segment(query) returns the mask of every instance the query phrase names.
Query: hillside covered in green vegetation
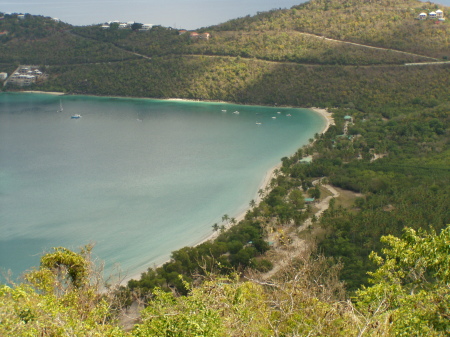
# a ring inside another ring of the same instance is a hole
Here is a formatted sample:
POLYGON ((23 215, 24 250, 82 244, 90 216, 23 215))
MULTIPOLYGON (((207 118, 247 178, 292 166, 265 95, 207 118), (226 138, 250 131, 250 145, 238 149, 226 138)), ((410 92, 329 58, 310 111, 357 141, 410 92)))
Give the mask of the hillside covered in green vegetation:
MULTIPOLYGON (((290 9, 270 11, 197 30, 211 34, 209 39, 197 38, 169 27, 154 27, 148 31, 96 26, 75 27, 43 17, 7 15, 0 22, 0 60, 0 71, 12 72, 19 64, 35 64, 48 74, 47 80, 32 85, 26 90, 61 91, 70 94, 210 100, 221 100, 239 103, 327 108, 335 122, 324 135, 316 135, 311 144, 284 158, 267 190, 260 190, 261 203, 252 202, 244 220, 237 224, 225 214, 222 224, 210 224, 220 233, 215 241, 173 252, 171 260, 159 268, 148 270, 138 279, 100 293, 101 285, 89 260, 89 248, 78 254, 59 248, 44 257, 39 269, 26 275, 26 282, 0 288, 0 335, 13 336, 131 335, 136 336, 294 336, 380 335, 445 336, 449 332, 450 208, 450 21, 418 20, 419 13, 440 9, 449 16, 450 8, 412 0, 313 0, 290 9), (124 332, 116 320, 134 301, 146 304, 139 323, 131 332, 124 332), (322 214, 318 212, 321 201, 329 207, 322 214), (303 197, 315 197, 313 204, 306 204, 303 197), (281 263, 283 254, 291 256, 287 264, 281 263)), ((23 90, 8 84, 3 90, 23 90)))

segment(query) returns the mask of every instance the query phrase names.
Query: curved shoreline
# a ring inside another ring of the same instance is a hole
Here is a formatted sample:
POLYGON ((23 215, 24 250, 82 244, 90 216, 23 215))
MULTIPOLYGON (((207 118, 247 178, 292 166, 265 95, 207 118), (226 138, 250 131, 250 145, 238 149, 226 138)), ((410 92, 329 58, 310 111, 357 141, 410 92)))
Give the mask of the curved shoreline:
MULTIPOLYGON (((258 193, 259 190, 266 190, 272 180, 275 176, 274 174, 276 170, 281 168, 282 163, 280 162, 266 172, 257 190, 253 199, 257 205, 261 202, 262 198, 258 193)), ((324 120, 325 124, 323 128, 318 134, 323 134, 328 130, 330 126, 335 124, 332 114, 325 109, 316 107, 305 108, 299 107, 290 107, 292 108, 305 109, 310 110, 316 113, 324 120)), ((206 101, 190 99, 174 98, 168 98, 170 99, 155 99, 157 100, 162 100, 180 102, 196 102, 231 104, 243 105, 238 103, 219 101, 206 101)), ((151 268, 156 268, 161 266, 170 261, 170 258, 159 264, 155 264, 146 267, 145 270, 130 276, 126 277, 120 282, 121 284, 132 279, 139 279, 142 273, 151 268)), ((216 231, 200 239, 191 246, 195 247, 203 243, 216 239, 219 235, 221 231, 216 231)), ((248 206, 243 210, 232 216, 236 220, 236 224, 243 220, 244 220, 246 213, 252 208, 248 206)), ((26 93, 31 93, 55 95, 66 95, 65 93, 36 91, 20 91, 26 93)), ((123 98, 150 99, 156 100, 153 98, 125 97, 116 97, 106 96, 113 98, 123 98)), ((226 230, 234 226, 229 222, 226 227, 226 230)), ((279 106, 279 108, 285 108, 288 106, 279 106)), ((95 97, 104 97, 102 96, 98 96, 92 95, 95 97)))
MULTIPOLYGON (((313 107, 311 108, 306 108, 315 112, 323 118, 326 123, 323 129, 319 134, 324 134, 328 130, 330 126, 335 124, 334 120, 331 114, 325 109, 313 107)), ((258 190, 265 190, 269 185, 271 181, 274 176, 275 170, 282 168, 282 163, 279 163, 267 171, 258 190)), ((205 238, 200 240, 194 247, 208 241, 213 240, 220 234, 218 230, 205 238)), ((236 219, 236 223, 238 223, 244 219, 246 214, 252 207, 247 207, 245 210, 237 214, 234 218, 236 219)), ((261 202, 262 198, 257 192, 254 199, 257 205, 261 202)), ((229 229, 232 225, 228 225, 225 229, 229 229)))
MULTIPOLYGON (((323 129, 319 134, 323 134, 326 133, 330 126, 335 124, 332 114, 325 109, 314 107, 309 108, 301 108, 306 109, 313 111, 319 115, 325 121, 325 125, 323 129)), ((274 175, 275 170, 280 169, 283 163, 279 163, 267 171, 257 191, 259 191, 260 189, 265 190, 269 185, 274 175)), ((209 241, 215 240, 219 235, 221 231, 215 231, 205 237, 200 239, 197 243, 193 244, 192 247, 195 247, 209 241)), ((121 283, 127 282, 132 279, 139 279, 142 273, 146 271, 150 268, 156 268, 160 267, 171 260, 169 257, 169 259, 161 263, 147 268, 143 271, 137 274, 124 278, 121 283)), ((244 220, 246 213, 252 208, 249 206, 234 216, 236 220, 236 224, 243 220, 244 220)), ((257 192, 254 198, 257 206, 261 202, 262 198, 257 192)), ((227 230, 233 226, 230 222, 226 227, 227 230)), ((174 100, 181 101, 181 99, 171 99, 174 100)))

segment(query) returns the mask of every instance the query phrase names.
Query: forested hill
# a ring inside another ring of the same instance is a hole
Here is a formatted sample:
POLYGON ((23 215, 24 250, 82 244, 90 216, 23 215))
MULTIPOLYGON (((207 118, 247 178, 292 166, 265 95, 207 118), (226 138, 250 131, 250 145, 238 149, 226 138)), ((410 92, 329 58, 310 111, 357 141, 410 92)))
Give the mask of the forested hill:
POLYGON ((230 21, 213 28, 223 31, 262 31, 303 32, 334 39, 348 41, 391 49, 407 51, 439 58, 445 56, 449 57, 449 25, 436 25, 436 20, 431 20, 419 22, 416 20, 421 12, 427 13, 440 9, 448 12, 448 8, 429 2, 425 3, 417 0, 381 0, 377 1, 363 0, 313 0, 286 10, 277 10, 261 13, 253 17, 246 17, 230 21))
POLYGON ((177 32, 156 35, 130 34, 123 32, 101 32, 100 26, 95 29, 80 28, 79 33, 102 41, 107 40, 147 55, 182 54, 237 56, 276 61, 287 61, 311 64, 387 64, 447 58, 450 48, 448 23, 436 24, 436 20, 416 20, 422 11, 428 13, 437 9, 437 5, 415 1, 380 1, 344 0, 326 1, 314 0, 287 10, 275 10, 230 21, 216 26, 205 28, 198 31, 211 33, 213 38, 206 41, 196 39, 195 44, 188 34, 176 38, 177 32), (344 44, 338 41, 359 43, 370 46, 407 52, 418 55, 392 52, 380 49, 363 48, 350 43, 344 44), (323 37, 339 40, 334 42, 330 40, 317 39, 323 37))
MULTIPOLYGON (((437 5, 415 1, 384 1, 342 0, 326 1, 314 0, 290 9, 265 12, 252 17, 242 18, 199 30, 211 34, 209 39, 196 38, 169 27, 156 26, 147 31, 120 29, 116 24, 106 29, 100 25, 75 27, 43 17, 27 15, 21 20, 15 15, 5 15, 0 22, 0 69, 9 73, 20 64, 42 65, 49 76, 46 82, 35 85, 36 89, 86 94, 168 98, 172 97, 240 102, 239 103, 334 106, 351 102, 365 107, 384 100, 404 102, 404 96, 393 96, 406 85, 414 89, 407 93, 407 100, 417 99, 423 101, 433 99, 418 87, 424 85, 414 79, 419 78, 433 86, 432 91, 441 91, 448 74, 448 67, 406 68, 405 64, 446 61, 450 50, 449 21, 418 20, 418 13, 437 9, 437 5), (379 86, 389 82, 391 89, 384 92, 378 90, 379 86)), ((445 14, 450 11, 447 7, 441 7, 445 14)))
MULTIPOLYGON (((323 136, 316 134, 312 143, 283 160, 268 189, 259 191, 263 201, 258 205, 252 200, 244 220, 225 231, 226 226, 235 222, 224 214, 223 223, 210 225, 221 232, 216 241, 174 251, 170 261, 159 268, 146 270, 139 280, 131 280, 125 288, 99 296, 88 257, 90 248, 78 254, 59 248, 43 257, 39 270, 26 274, 27 283, 0 288, 0 335, 23 335, 202 336, 357 336, 446 336, 450 330, 449 303, 450 146, 450 21, 418 20, 418 15, 441 9, 448 17, 450 8, 412 0, 313 0, 290 9, 269 11, 196 31, 210 34, 210 38, 199 38, 168 27, 157 26, 147 31, 96 26, 74 27, 44 17, 7 15, 0 21, 0 72, 16 68, 20 64, 35 64, 48 74, 48 80, 34 84, 31 89, 79 94, 231 101, 236 103, 327 107, 336 121, 323 136), (146 304, 140 323, 128 334, 115 323, 118 313, 136 298, 146 304), (313 204, 305 204, 304 197, 315 198, 313 204), (325 203, 329 209, 318 212, 325 203)), ((2 90, 22 90, 9 84, 2 90)))

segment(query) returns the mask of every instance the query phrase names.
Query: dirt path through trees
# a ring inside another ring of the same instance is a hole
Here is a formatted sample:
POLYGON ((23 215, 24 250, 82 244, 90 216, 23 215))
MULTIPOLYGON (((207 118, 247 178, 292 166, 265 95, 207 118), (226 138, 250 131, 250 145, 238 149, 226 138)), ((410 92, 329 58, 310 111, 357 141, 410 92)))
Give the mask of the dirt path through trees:
POLYGON ((431 59, 436 61, 440 61, 439 59, 428 56, 397 50, 388 48, 369 46, 371 45, 366 45, 342 40, 338 40, 324 37, 324 36, 317 35, 309 33, 301 32, 299 32, 300 34, 308 36, 322 39, 328 41, 352 45, 373 49, 386 51, 390 51, 398 53, 419 57, 431 59))
MULTIPOLYGON (((268 280, 278 272, 288 265, 296 258, 307 249, 309 244, 306 240, 299 238, 299 233, 300 233, 308 229, 313 223, 313 218, 319 219, 322 215, 329 207, 331 199, 339 197, 340 193, 332 186, 328 184, 324 184, 322 187, 326 188, 331 194, 314 205, 318 210, 310 217, 298 228, 289 234, 290 241, 289 245, 276 247, 272 253, 272 255, 277 261, 272 269, 266 273, 260 275, 261 280, 268 280)), ((321 183, 323 178, 313 181, 313 186, 321 183)))

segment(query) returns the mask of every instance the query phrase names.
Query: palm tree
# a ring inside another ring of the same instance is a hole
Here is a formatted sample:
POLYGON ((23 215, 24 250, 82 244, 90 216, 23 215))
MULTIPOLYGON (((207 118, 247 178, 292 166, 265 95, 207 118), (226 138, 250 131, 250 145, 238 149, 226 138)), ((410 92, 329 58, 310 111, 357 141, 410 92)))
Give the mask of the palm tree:
POLYGON ((259 189, 258 191, 258 195, 262 198, 264 196, 265 192, 263 189, 259 189))
POLYGON ((220 230, 219 229, 219 225, 216 223, 215 222, 212 226, 214 231, 220 230))
POLYGON ((273 177, 269 185, 271 187, 269 188, 274 188, 276 186, 277 182, 278 181, 274 178, 273 177))
POLYGON ((229 219, 230 219, 228 215, 226 214, 225 213, 222 217, 222 220, 223 222, 227 222, 227 224, 229 219))
POLYGON ((252 199, 249 204, 250 207, 253 208, 256 206, 256 203, 254 199, 252 199))
POLYGON ((237 221, 234 217, 230 219, 230 222, 233 224, 231 225, 235 225, 237 222, 237 221))

